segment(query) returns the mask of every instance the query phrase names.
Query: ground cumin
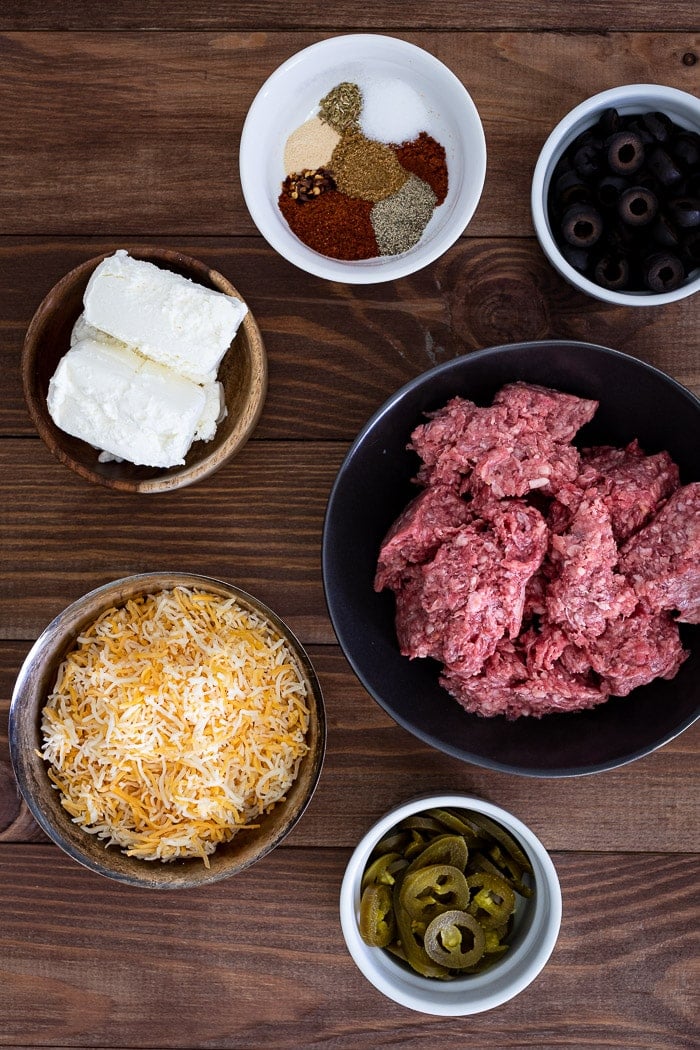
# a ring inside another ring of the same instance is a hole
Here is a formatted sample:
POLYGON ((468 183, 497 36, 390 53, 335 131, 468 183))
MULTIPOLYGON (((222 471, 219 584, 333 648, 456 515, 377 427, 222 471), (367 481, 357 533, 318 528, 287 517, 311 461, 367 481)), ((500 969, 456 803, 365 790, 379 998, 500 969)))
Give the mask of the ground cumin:
POLYGON ((300 204, 285 193, 280 194, 278 205, 290 228, 307 246, 328 257, 343 260, 356 260, 372 258, 379 255, 378 245, 370 217, 373 205, 371 201, 356 199, 334 190, 330 190, 312 200, 300 204))
POLYGON ((393 147, 401 166, 410 172, 416 175, 430 186, 436 197, 436 206, 440 205, 445 199, 448 189, 448 174, 445 150, 442 145, 426 132, 422 130, 416 139, 393 147))
POLYGON ((388 145, 368 139, 359 131, 350 131, 343 134, 340 141, 333 151, 329 167, 332 172, 339 190, 350 196, 374 202, 384 199, 399 190, 408 177, 408 171, 401 166, 394 151, 388 145))

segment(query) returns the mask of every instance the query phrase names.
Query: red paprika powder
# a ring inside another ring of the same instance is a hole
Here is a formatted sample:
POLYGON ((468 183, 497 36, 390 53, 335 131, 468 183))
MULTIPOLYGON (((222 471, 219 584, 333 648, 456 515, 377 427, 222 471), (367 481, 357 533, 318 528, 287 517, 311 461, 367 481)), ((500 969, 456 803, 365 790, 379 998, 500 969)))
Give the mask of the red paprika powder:
POLYGON ((436 206, 440 205, 445 199, 448 189, 448 176, 445 148, 426 132, 422 130, 416 139, 394 147, 400 164, 408 171, 420 178, 430 186, 437 198, 436 206))
POLYGON ((373 202, 349 197, 335 190, 328 190, 316 198, 301 203, 283 192, 278 199, 279 208, 291 229, 307 246, 328 257, 343 260, 356 260, 373 258, 379 255, 379 250, 370 218, 373 202))

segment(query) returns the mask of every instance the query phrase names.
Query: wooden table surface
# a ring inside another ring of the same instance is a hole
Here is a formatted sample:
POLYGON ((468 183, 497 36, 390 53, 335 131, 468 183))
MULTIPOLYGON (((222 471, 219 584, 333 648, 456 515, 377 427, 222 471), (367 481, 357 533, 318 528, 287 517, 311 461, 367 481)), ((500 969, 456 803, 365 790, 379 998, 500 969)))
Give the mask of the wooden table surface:
POLYGON ((401 384, 438 362, 490 345, 558 336, 600 342, 656 364, 700 394, 699 296, 657 310, 612 308, 580 295, 555 274, 538 248, 529 217, 529 180, 548 132, 571 107, 598 90, 630 82, 658 82, 698 93, 700 62, 697 9, 692 0, 398 2, 174 0, 170 3, 13 0, 0 6, 0 364, 5 383, 0 423, 0 1045, 23 1047, 452 1047, 677 1050, 698 1046, 698 725, 650 756, 623 768, 580 779, 531 779, 478 769, 427 748, 390 720, 359 685, 336 644, 323 600, 319 542, 328 491, 350 441, 373 411, 401 384), (46 841, 18 796, 9 760, 6 719, 14 677, 33 640, 56 613, 87 590, 122 575, 167 568, 205 573, 240 584, 274 607, 306 644, 325 691, 329 725, 327 757, 319 787, 303 820, 279 849, 245 874, 205 889, 156 896, 92 875, 46 841), (352 30, 390 32, 420 45, 448 64, 466 85, 482 116, 490 156, 483 199, 465 234, 444 257, 417 275, 384 286, 346 287, 308 276, 279 258, 256 232, 244 203, 237 174, 238 141, 247 109, 266 76, 297 50, 328 35, 352 30), (90 486, 53 459, 31 426, 20 389, 20 351, 28 322, 43 296, 67 270, 102 251, 147 244, 183 249, 226 274, 253 308, 269 351, 270 389, 259 428, 241 455, 214 476, 180 493, 133 497, 90 486), (507 807, 532 827, 551 852, 563 885, 564 911, 560 938, 547 968, 521 996, 496 1010, 473 1018, 440 1020, 395 1006, 364 980, 344 947, 338 919, 339 884, 352 847, 374 819, 418 790, 470 791, 507 807))

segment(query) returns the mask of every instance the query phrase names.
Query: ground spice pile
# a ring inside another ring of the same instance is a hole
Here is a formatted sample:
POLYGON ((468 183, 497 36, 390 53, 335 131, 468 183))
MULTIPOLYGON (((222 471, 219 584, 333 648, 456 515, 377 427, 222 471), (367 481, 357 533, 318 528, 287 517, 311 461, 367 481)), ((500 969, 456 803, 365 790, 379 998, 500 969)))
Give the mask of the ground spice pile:
POLYGON ((386 98, 386 85, 367 86, 363 91, 356 83, 341 82, 319 101, 319 113, 291 133, 283 150, 286 174, 278 200, 279 209, 293 232, 310 248, 328 257, 343 260, 361 260, 404 253, 419 242, 435 210, 444 202, 449 187, 445 148, 426 130, 419 130, 409 141, 391 142, 391 129, 416 132, 427 112, 418 95, 406 85, 402 85, 403 112, 395 115, 392 101, 386 98), (371 137, 363 126, 363 110, 371 115, 366 126, 384 129, 388 142, 371 137))

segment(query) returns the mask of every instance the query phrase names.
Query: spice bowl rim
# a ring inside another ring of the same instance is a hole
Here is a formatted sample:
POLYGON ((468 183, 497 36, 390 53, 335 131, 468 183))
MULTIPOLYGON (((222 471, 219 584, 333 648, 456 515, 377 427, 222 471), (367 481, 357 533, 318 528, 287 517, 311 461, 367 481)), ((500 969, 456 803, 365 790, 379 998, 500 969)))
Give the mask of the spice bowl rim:
POLYGON ((306 649, 286 622, 268 604, 232 582, 201 574, 173 570, 141 573, 115 579, 89 590, 65 606, 45 627, 25 657, 15 680, 9 709, 8 732, 10 758, 19 790, 35 820, 52 842, 77 863, 108 879, 146 889, 167 891, 194 888, 227 879, 251 867, 274 850, 299 822, 313 797, 321 774, 326 748, 326 715, 322 688, 306 649), (307 740, 309 748, 284 799, 247 832, 242 829, 210 855, 208 868, 198 857, 185 858, 166 863, 129 857, 117 846, 111 846, 76 825, 63 808, 47 774, 47 764, 41 756, 41 713, 61 662, 82 631, 111 606, 121 606, 135 597, 177 587, 200 588, 224 599, 234 598, 242 607, 259 613, 286 642, 297 662, 307 688, 310 719, 307 740))
POLYGON ((635 83, 609 88, 585 99, 568 112, 553 128, 542 147, 535 166, 531 186, 530 203, 533 225, 541 248, 555 270, 571 285, 587 295, 610 304, 638 307, 662 306, 685 298, 700 291, 700 267, 693 271, 679 287, 671 291, 656 293, 649 291, 616 291, 602 287, 576 270, 564 257, 552 233, 548 212, 548 200, 551 176, 564 151, 577 135, 592 125, 603 110, 612 107, 617 108, 622 114, 635 113, 642 107, 664 110, 674 120, 680 118, 688 126, 700 133, 700 99, 680 89, 652 83, 635 83))
POLYGON ((453 245, 471 220, 481 198, 486 174, 486 142, 478 110, 466 87, 451 69, 430 52, 398 37, 371 33, 333 36, 317 42, 295 53, 272 72, 258 91, 247 113, 240 140, 239 169, 243 195, 253 222, 272 248, 289 262, 314 276, 347 284, 373 284, 408 276, 435 261, 453 245), (455 168, 446 200, 440 207, 448 209, 441 215, 433 215, 421 240, 405 253, 366 260, 344 261, 324 256, 304 244, 290 229, 280 213, 277 201, 283 179, 282 149, 288 134, 312 115, 300 109, 295 120, 270 130, 270 121, 282 121, 277 103, 282 95, 288 98, 295 85, 305 85, 312 74, 317 77, 334 70, 334 79, 343 80, 343 69, 379 61, 383 56, 394 65, 399 61, 416 70, 426 69, 425 78, 438 81, 443 92, 449 94, 451 106, 460 111, 460 120, 454 119, 455 152, 459 141, 469 141, 468 176, 463 157, 460 172, 455 168), (261 176, 261 155, 271 155, 277 149, 279 156, 278 179, 271 174, 261 176), (268 150, 262 144, 265 134, 270 145, 268 150))
POLYGON ((386 997, 409 1009, 438 1016, 465 1016, 480 1013, 498 1007, 521 993, 540 974, 553 952, 560 930, 562 914, 562 893, 555 866, 543 843, 526 824, 501 806, 470 794, 445 791, 413 797, 388 811, 368 829, 355 848, 347 864, 340 890, 340 910, 341 926, 348 951, 364 977, 386 997), (481 974, 460 977, 447 981, 423 977, 396 960, 385 949, 368 947, 359 934, 359 911, 362 877, 368 860, 375 846, 388 831, 402 820, 426 809, 445 807, 475 810, 498 822, 517 838, 531 861, 535 872, 533 897, 523 906, 521 930, 505 957, 481 974))

